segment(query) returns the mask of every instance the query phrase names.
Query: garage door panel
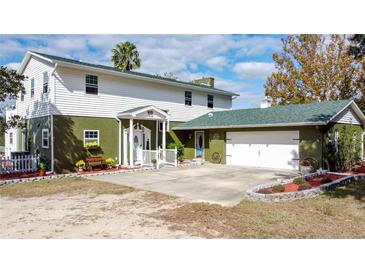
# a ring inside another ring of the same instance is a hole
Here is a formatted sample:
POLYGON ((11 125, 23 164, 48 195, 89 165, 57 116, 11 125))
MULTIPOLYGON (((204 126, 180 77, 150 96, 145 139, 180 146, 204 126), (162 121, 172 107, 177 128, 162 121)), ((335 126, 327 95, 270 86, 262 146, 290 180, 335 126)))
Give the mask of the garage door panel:
POLYGON ((282 168, 289 169, 298 169, 299 149, 299 131, 258 131, 254 132, 227 132, 227 142, 226 146, 227 156, 227 165, 238 165, 260 167, 282 168))

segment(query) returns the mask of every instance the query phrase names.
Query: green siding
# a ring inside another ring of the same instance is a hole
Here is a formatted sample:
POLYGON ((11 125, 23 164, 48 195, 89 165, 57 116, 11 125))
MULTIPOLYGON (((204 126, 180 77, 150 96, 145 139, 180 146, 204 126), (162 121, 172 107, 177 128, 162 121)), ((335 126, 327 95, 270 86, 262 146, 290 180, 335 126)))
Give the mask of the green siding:
MULTIPOLYGON (((42 161, 46 163, 49 171, 51 168, 51 146, 52 148, 51 139, 51 116, 46 116, 44 117, 33 118, 26 121, 26 144, 24 149, 32 154, 39 154, 42 161), (42 148, 42 129, 49 129, 49 148, 42 148)), ((19 140, 20 144, 21 149, 22 135, 21 130, 19 130, 20 136, 19 140)))
POLYGON ((54 136, 55 148, 54 152, 55 160, 55 171, 59 173, 75 171, 74 165, 78 160, 87 158, 88 154, 84 147, 83 138, 84 130, 99 130, 99 140, 101 149, 98 153, 106 158, 111 157, 117 160, 118 154, 118 121, 113 118, 80 117, 78 116, 68 116, 54 115, 54 136))
MULTIPOLYGON (((300 140, 299 147, 299 155, 301 160, 310 157, 316 159, 320 165, 322 162, 322 135, 320 127, 308 126, 304 127, 278 127, 247 129, 213 129, 205 130, 205 160, 210 161, 213 153, 218 152, 221 156, 221 163, 226 164, 226 132, 253 131, 266 131, 299 130, 299 136, 300 140), (219 138, 214 139, 214 135, 219 138)), ((177 130, 173 132, 178 138, 179 142, 185 144, 185 159, 194 159, 194 136, 195 130, 177 130), (189 135, 193 137, 190 140, 188 137, 189 135)))

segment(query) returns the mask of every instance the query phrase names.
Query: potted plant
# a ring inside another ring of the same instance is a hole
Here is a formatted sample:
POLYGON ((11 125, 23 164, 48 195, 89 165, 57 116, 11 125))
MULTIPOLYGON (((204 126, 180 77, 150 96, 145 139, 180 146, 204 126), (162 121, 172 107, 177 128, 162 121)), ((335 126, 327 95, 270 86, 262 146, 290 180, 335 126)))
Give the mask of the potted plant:
POLYGON ((46 163, 42 162, 41 161, 38 167, 39 169, 39 176, 45 176, 46 174, 47 167, 46 163))
POLYGON ((157 159, 152 159, 151 161, 155 169, 157 168, 157 159))
POLYGON ((107 158, 105 161, 108 166, 109 169, 113 168, 115 165, 115 160, 112 158, 107 158))
POLYGON ((80 161, 76 162, 75 166, 77 167, 79 172, 83 171, 85 167, 86 164, 85 163, 83 160, 78 160, 80 161))

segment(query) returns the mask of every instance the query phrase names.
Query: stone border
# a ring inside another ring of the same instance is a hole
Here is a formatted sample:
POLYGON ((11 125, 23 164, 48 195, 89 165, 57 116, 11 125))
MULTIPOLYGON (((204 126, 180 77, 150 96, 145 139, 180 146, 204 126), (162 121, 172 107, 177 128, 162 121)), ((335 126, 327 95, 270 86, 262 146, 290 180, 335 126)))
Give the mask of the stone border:
MULTIPOLYGON (((109 171, 90 173, 83 174, 79 173, 58 174, 52 175, 41 176, 25 178, 17 178, 5 180, 0 181, 0 187, 3 185, 15 184, 16 183, 21 183, 37 181, 48 180, 57 179, 67 177, 84 177, 97 176, 111 174, 117 174, 127 172, 142 172, 151 170, 155 170, 158 171, 158 170, 152 167, 138 167, 140 168, 122 169, 113 171, 109 171)), ((181 164, 176 168, 182 168, 184 167, 196 165, 195 163, 189 163, 187 164, 181 164)))
POLYGON ((278 201, 293 200, 305 198, 309 198, 317 196, 327 190, 332 189, 336 186, 340 185, 344 185, 351 182, 360 180, 365 178, 365 175, 350 175, 345 173, 341 173, 331 172, 325 170, 312 173, 308 174, 304 176, 297 177, 290 179, 282 180, 280 183, 276 182, 266 184, 262 184, 247 190, 247 198, 251 200, 262 201, 278 201), (277 193, 271 194, 267 194, 257 193, 257 191, 276 185, 283 185, 292 182, 294 179, 299 178, 310 179, 325 174, 339 175, 346 176, 326 184, 313 188, 301 191, 295 192, 277 193))

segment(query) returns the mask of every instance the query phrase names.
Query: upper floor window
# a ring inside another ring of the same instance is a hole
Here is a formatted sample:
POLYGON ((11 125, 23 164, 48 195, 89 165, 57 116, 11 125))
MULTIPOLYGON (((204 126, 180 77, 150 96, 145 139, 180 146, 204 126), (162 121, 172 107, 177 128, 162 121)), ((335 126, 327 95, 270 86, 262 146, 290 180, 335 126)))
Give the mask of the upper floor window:
POLYGON ((98 145, 99 143, 99 130, 84 130, 84 145, 91 142, 97 142, 98 145))
POLYGON ((207 107, 209 108, 213 108, 214 106, 214 97, 213 95, 209 95, 208 93, 207 98, 207 107))
POLYGON ((49 148, 49 130, 47 129, 42 129, 42 148, 49 148))
POLYGON ((185 91, 185 105, 187 106, 191 106, 192 104, 192 92, 188 91, 185 91))
POLYGON ((48 93, 48 80, 49 80, 48 76, 48 72, 44 72, 43 75, 43 93, 48 93))
POLYGON ((86 94, 98 94, 98 77, 94 75, 86 75, 86 94))
POLYGON ((11 131, 9 134, 9 144, 13 144, 13 134, 11 131))
POLYGON ((35 85, 34 78, 32 78, 30 82, 31 83, 30 92, 32 99, 34 96, 34 91, 35 85))

